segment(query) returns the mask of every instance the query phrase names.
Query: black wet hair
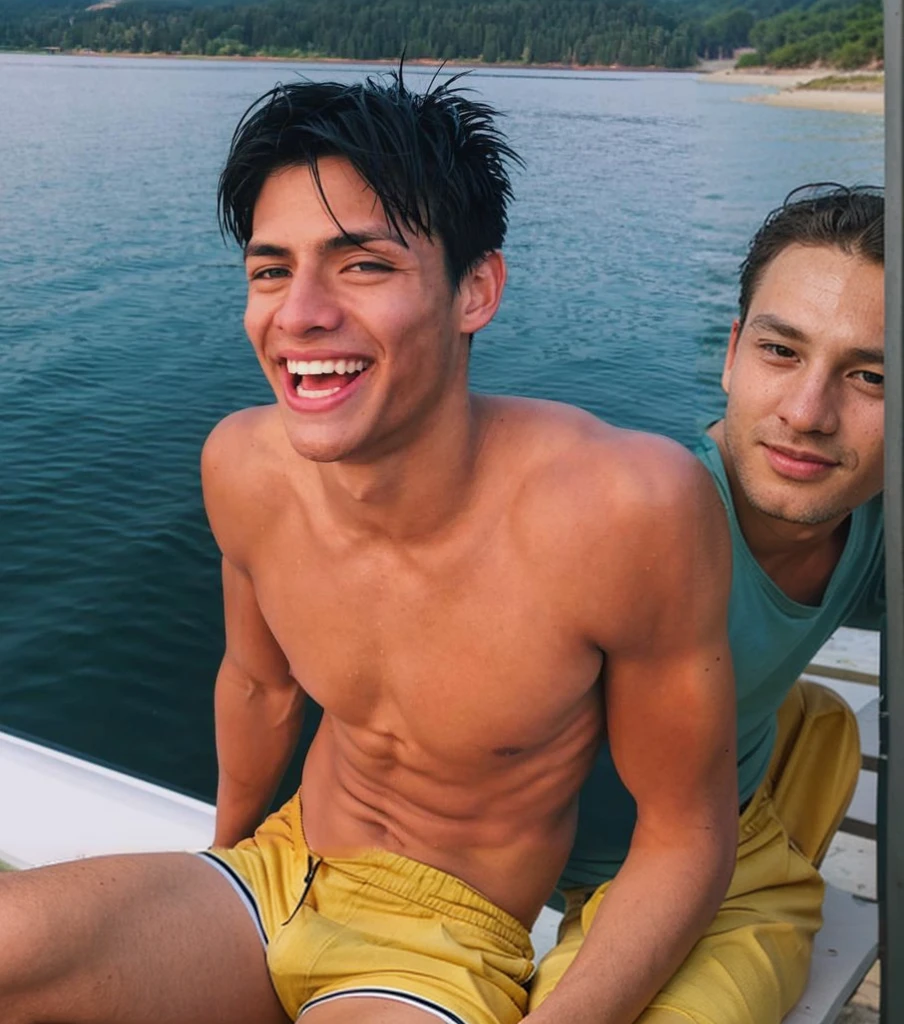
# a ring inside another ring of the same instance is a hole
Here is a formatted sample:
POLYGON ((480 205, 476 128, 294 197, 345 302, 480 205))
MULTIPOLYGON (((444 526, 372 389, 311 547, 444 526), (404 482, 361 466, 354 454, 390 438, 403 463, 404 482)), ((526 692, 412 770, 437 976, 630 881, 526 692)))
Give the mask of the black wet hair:
POLYGON ((884 265, 884 197, 882 188, 874 186, 846 186, 831 182, 804 185, 795 189, 786 197, 782 205, 770 213, 751 241, 747 255, 740 267, 739 319, 742 327, 746 319, 754 293, 768 265, 787 247, 794 244, 809 246, 831 246, 879 265, 884 265))
POLYGON ((289 166, 308 166, 329 211, 318 173, 318 160, 332 155, 347 159, 381 202, 390 228, 404 237, 401 229, 442 242, 448 275, 453 286, 488 253, 502 247, 507 227, 507 209, 513 195, 506 164, 524 165, 494 122, 497 112, 487 104, 464 97, 459 74, 438 85, 435 77, 425 93, 413 93, 404 82, 400 70, 352 84, 300 81, 276 86, 251 105, 238 123, 219 182, 218 209, 221 231, 246 247, 251 237, 254 208, 267 177, 289 166))

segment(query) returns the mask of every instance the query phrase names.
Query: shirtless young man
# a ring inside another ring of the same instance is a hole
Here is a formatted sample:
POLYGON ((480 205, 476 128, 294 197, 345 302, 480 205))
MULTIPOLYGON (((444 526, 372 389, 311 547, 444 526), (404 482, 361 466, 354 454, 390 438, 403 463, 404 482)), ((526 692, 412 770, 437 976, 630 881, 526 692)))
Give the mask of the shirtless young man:
POLYGON ((532 954, 527 930, 554 886, 573 842, 577 794, 606 728, 617 763, 642 808, 637 840, 648 850, 679 848, 686 864, 678 898, 693 905, 667 959, 636 967, 630 920, 647 895, 641 878, 607 928, 588 937, 611 977, 605 986, 576 974, 532 1020, 628 1024, 673 969, 718 908, 732 869, 737 808, 733 691, 725 625, 729 572, 725 514, 703 466, 682 448, 663 439, 616 430, 571 407, 468 393, 470 338, 494 316, 503 291, 509 151, 485 107, 446 87, 418 97, 394 79, 350 86, 304 83, 274 89, 247 114, 235 136, 219 192, 223 222, 244 248, 248 282, 246 329, 277 402, 231 415, 215 429, 203 453, 203 479, 209 518, 222 552, 227 648, 215 689, 220 775, 215 847, 211 853, 102 858, 0 878, 0 1017, 5 1023, 274 1024, 304 1013, 306 1022, 515 1024, 526 1013, 532 954), (297 739, 306 693, 323 705, 324 718, 304 765, 300 793, 257 829, 297 739))
MULTIPOLYGON (((860 765, 856 721, 840 697, 812 682, 794 686, 800 674, 839 624, 878 628, 884 609, 883 476, 884 202, 877 190, 838 187, 798 189, 758 230, 742 268, 739 317, 732 326, 722 382, 729 399, 724 418, 710 429, 695 449, 717 485, 729 514, 733 548, 733 577, 728 626, 737 684, 740 815, 737 866, 727 898, 703 939, 639 1020, 646 1024, 778 1024, 806 987, 814 935, 821 925, 823 885, 817 868, 852 796, 860 765)), ((641 859, 631 840, 635 809, 605 747, 582 791, 576 845, 559 886, 567 893, 567 910, 558 945, 541 964, 532 986, 531 1007, 542 1006, 570 965, 592 976, 595 966, 581 946, 608 919, 610 901, 623 892, 641 866, 653 895, 660 876, 670 871, 669 856, 641 859)), ((674 927, 676 908, 649 899, 635 929, 674 927)))

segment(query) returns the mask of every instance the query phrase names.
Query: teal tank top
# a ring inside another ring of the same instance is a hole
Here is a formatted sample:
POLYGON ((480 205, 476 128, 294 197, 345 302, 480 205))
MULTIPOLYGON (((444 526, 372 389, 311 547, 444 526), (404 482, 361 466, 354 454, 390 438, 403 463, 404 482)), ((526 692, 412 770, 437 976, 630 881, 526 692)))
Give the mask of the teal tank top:
MULTIPOLYGON (((747 546, 737 520, 722 459, 715 441, 705 435, 694 450, 711 474, 728 513, 733 549, 733 574, 729 608, 729 631, 738 700, 738 747, 739 805, 749 799, 767 771, 776 732, 776 713, 792 685, 820 647, 841 624, 876 629, 884 610, 884 538, 881 494, 853 512, 847 543, 819 606, 802 605, 788 598, 762 570, 747 546)), ((559 882, 559 889, 600 884, 611 879, 626 858, 635 821, 635 803, 617 775, 606 743, 581 791, 577 832, 571 856, 559 882)))

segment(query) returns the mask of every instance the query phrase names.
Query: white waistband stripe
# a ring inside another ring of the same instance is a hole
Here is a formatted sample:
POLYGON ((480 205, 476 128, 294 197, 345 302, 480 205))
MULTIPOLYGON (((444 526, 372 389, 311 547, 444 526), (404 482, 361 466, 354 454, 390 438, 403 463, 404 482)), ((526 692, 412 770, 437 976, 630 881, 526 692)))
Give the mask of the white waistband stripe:
POLYGON ((381 998, 391 1000, 413 1006, 433 1015, 448 1024, 469 1024, 464 1019, 441 1006, 417 995, 394 989, 375 987, 360 987, 333 992, 310 1001, 303 1006, 298 1016, 297 1021, 311 1008, 336 999, 359 997, 381 998))
POLYGON ((208 851, 201 851, 196 854, 219 872, 229 883, 245 906, 254 924, 265 950, 268 946, 268 942, 260 912, 252 891, 241 877, 227 864, 208 851))

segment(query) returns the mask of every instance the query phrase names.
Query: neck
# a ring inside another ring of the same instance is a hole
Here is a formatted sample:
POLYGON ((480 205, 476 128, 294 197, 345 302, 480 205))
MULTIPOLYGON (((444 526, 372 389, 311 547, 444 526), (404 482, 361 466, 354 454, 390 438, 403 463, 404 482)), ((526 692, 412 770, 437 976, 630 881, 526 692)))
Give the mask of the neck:
POLYGON ((393 445, 372 460, 360 463, 344 462, 316 464, 316 469, 321 482, 324 508, 334 527, 351 533, 395 540, 412 541, 440 533, 454 522, 474 498, 476 491, 476 471, 488 419, 485 403, 479 398, 466 391, 454 395, 431 411, 427 422, 419 421, 416 436, 397 439, 393 445))
POLYGON ((727 477, 739 526, 750 551, 762 568, 787 595, 803 603, 811 603, 819 601, 843 551, 850 524, 850 514, 845 514, 826 522, 813 525, 786 521, 762 512, 750 503, 742 486, 726 443, 723 420, 707 431, 718 446, 727 477))

